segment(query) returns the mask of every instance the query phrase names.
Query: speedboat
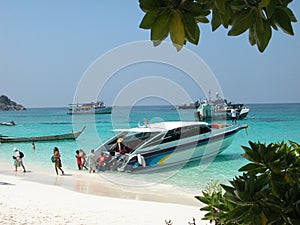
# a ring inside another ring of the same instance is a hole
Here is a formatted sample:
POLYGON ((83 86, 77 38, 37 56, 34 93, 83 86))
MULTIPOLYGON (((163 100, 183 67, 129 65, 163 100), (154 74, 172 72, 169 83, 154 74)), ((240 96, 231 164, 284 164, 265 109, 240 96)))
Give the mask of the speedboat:
POLYGON ((15 122, 13 121, 9 121, 11 122, 0 122, 0 125, 10 126, 14 126, 15 124, 15 122))
POLYGON ((189 162, 195 161, 199 161, 203 158, 213 157, 220 153, 224 150, 232 143, 234 135, 241 130, 247 128, 247 125, 209 124, 205 122, 195 121, 172 121, 168 122, 163 122, 152 124, 146 127, 137 127, 125 129, 117 129, 113 130, 116 134, 111 138, 96 149, 95 155, 107 155, 105 163, 105 170, 113 170, 131 172, 145 171, 150 171, 158 169, 171 167, 177 165, 184 165, 189 162), (116 144, 119 139, 123 139, 122 143, 126 146, 126 150, 123 154, 116 152, 112 152, 112 149, 116 144))

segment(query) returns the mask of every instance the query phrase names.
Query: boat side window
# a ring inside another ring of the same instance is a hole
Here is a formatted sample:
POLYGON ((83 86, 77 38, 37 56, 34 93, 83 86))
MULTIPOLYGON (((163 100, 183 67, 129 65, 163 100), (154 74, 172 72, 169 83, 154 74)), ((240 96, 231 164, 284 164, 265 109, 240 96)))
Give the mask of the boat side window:
POLYGON ((135 149, 139 147, 142 144, 148 141, 147 139, 149 139, 153 137, 157 133, 146 132, 142 132, 144 133, 136 133, 131 135, 126 138, 126 143, 131 149, 135 149))
POLYGON ((177 140, 179 140, 181 136, 181 130, 180 128, 176 128, 176 129, 169 130, 166 134, 164 138, 161 143, 165 143, 177 140))
POLYGON ((209 127, 205 126, 201 127, 200 128, 200 134, 202 134, 206 133, 211 132, 211 129, 209 127))
POLYGON ((195 125, 196 126, 192 126, 184 127, 181 132, 181 137, 179 138, 185 138, 194 136, 210 132, 211 131, 209 127, 205 126, 201 126, 195 125))
POLYGON ((190 126, 182 128, 181 138, 185 138, 193 136, 199 135, 200 131, 200 127, 198 126, 190 126))
MULTIPOLYGON (((162 139, 164 134, 160 134, 154 138, 148 143, 143 146, 143 148, 149 147, 152 146, 158 145, 162 143, 162 139)), ((156 133, 153 135, 157 135, 157 133, 156 133)))

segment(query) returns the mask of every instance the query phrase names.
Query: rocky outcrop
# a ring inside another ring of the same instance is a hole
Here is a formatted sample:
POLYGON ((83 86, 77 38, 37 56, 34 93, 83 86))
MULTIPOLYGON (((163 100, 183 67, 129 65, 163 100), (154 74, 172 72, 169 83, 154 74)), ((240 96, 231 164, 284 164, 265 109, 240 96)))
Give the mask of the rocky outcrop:
POLYGON ((15 102, 11 100, 6 96, 4 95, 0 95, 0 110, 26 110, 26 108, 22 105, 18 104, 15 102))

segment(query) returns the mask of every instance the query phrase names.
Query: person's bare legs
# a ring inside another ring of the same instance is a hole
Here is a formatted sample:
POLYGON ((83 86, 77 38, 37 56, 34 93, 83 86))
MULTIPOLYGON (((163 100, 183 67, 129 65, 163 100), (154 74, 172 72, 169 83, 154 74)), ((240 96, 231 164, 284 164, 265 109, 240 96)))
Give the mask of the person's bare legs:
POLYGON ((27 172, 26 171, 25 167, 22 161, 20 163, 23 169, 23 172, 27 172))
MULTIPOLYGON (((61 167, 59 167, 60 171, 61 169, 62 175, 64 175, 64 172, 61 168, 61 167)), ((57 173, 58 173, 58 172, 57 171, 57 173)))

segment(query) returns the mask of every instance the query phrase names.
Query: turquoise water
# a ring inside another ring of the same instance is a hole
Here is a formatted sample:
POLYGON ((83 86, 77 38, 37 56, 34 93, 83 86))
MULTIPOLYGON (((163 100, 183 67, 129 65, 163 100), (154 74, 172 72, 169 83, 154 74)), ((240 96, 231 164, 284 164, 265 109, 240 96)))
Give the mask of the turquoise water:
MULTIPOLYGON (((174 110, 172 106, 143 106, 132 108, 115 108, 112 115, 77 115, 75 116, 67 115, 67 108, 47 108, 29 109, 26 111, 10 111, 0 112, 0 121, 15 121, 16 125, 12 127, 6 126, 0 126, 0 134, 7 136, 33 136, 63 133, 67 133, 73 130, 79 130, 86 125, 86 130, 76 141, 46 142, 35 143, 36 149, 32 149, 31 143, 0 144, 0 155, 1 161, 12 162, 13 148, 16 147, 25 153, 24 161, 28 168, 31 164, 44 167, 53 167, 50 159, 53 147, 57 146, 61 152, 64 170, 69 172, 76 171, 77 167, 75 157, 75 149, 82 148, 88 153, 113 135, 112 129, 117 127, 136 126, 139 121, 142 122, 147 117, 151 123, 160 121, 183 120, 194 120, 194 110, 174 110)), ((211 180, 215 180, 221 182, 225 182, 231 179, 238 174, 237 170, 247 162, 240 155, 243 151, 240 145, 248 145, 248 141, 275 142, 292 140, 300 143, 300 104, 249 104, 250 111, 246 119, 238 121, 241 123, 245 123, 249 125, 248 136, 245 131, 239 132, 235 137, 231 146, 213 160, 213 162, 203 162, 199 165, 188 165, 181 169, 149 174, 104 173, 98 174, 114 182, 120 182, 126 185, 148 185, 154 183, 158 183, 194 192, 205 187, 206 183, 211 180)))

